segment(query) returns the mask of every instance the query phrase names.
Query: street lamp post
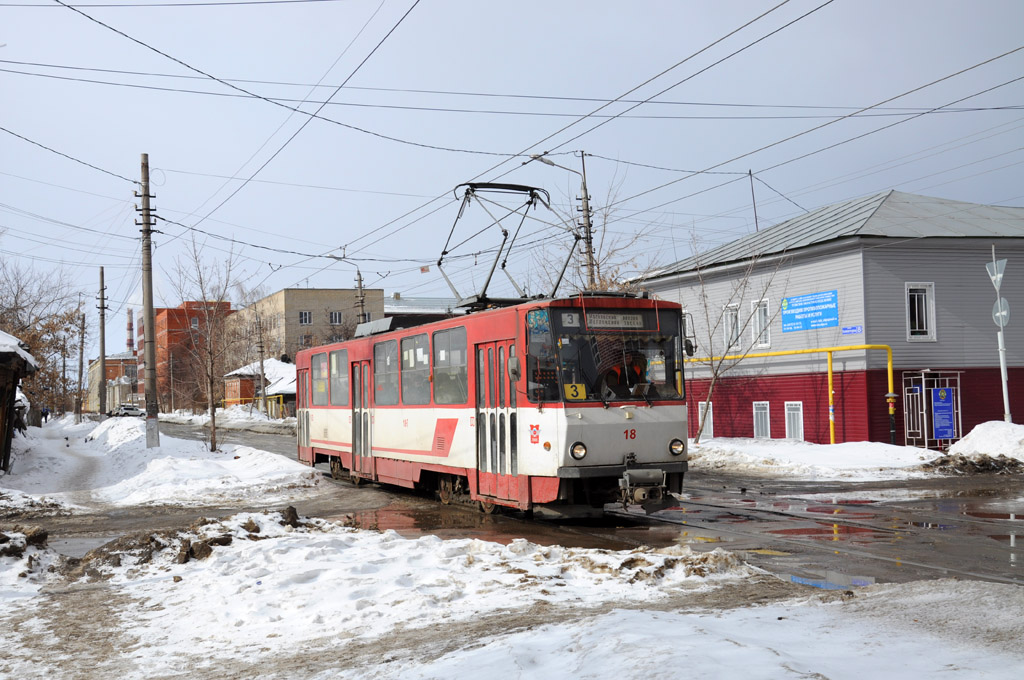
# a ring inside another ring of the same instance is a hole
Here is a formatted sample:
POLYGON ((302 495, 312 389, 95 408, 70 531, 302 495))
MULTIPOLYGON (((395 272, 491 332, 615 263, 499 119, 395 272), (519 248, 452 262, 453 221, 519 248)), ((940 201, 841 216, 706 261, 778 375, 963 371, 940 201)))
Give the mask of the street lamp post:
POLYGON ((560 168, 581 176, 581 208, 584 233, 585 252, 588 275, 588 291, 596 288, 592 227, 589 203, 589 195, 587 189, 585 169, 585 152, 580 152, 582 172, 558 164, 552 161, 543 154, 531 154, 531 160, 537 160, 547 165, 560 168))

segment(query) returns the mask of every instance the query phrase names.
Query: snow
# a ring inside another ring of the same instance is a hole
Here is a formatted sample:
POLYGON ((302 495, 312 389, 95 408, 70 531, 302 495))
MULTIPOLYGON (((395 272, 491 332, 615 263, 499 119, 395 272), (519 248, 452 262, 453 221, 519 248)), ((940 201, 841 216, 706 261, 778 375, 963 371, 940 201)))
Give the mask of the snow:
MULTIPOLYGON (((521 539, 504 545, 473 539, 405 538, 392 531, 359 530, 315 518, 289 522, 278 512, 244 513, 151 538, 148 543, 125 548, 118 561, 96 560, 92 580, 131 604, 117 611, 117 626, 131 635, 120 656, 139 671, 125 678, 189 674, 215 678, 217 664, 258 662, 270 672, 277 657, 328 651, 301 674, 283 673, 278 677, 442 679, 469 672, 486 677, 613 679, 646 673, 751 679, 793 676, 838 678, 903 677, 1017 678, 1024 658, 1024 587, 949 580, 866 586, 845 597, 819 591, 767 605, 712 609, 700 605, 699 594, 771 577, 726 551, 694 552, 687 546, 616 551, 540 546, 521 539), (422 654, 400 642, 427 633, 436 653, 422 654), (182 560, 189 546, 210 544, 209 557, 182 560), (369 654, 373 664, 352 665, 358 654, 369 654)), ((318 473, 280 456, 237 445, 212 454, 201 444, 162 436, 159 449, 145 449, 144 421, 127 417, 77 425, 65 417, 14 439, 14 474, 0 478, 0 508, 55 508, 73 513, 89 508, 151 504, 204 505, 249 499, 268 506, 314 489, 318 473)), ((936 473, 919 467, 934 454, 918 449, 867 443, 820 446, 787 442, 714 439, 693 447, 693 466, 808 479, 897 479, 936 473)), ((47 604, 46 589, 66 586, 50 568, 62 559, 52 548, 28 545, 24 529, 2 528, 0 558, 0 675, 7 677, 62 677, 24 645, 23 637, 34 630, 25 617, 47 604)), ((960 441, 961 454, 1002 454, 1024 460, 1024 426, 987 422, 960 441)))
POLYGON ((21 346, 21 342, 18 338, 3 331, 0 331, 0 352, 14 353, 26 361, 28 365, 38 369, 38 364, 33 356, 21 346))
MULTIPOLYGON (((263 361, 264 376, 267 382, 267 395, 288 394, 295 394, 296 368, 294 364, 283 362, 277 359, 269 358, 263 361)), ((260 362, 256 361, 229 373, 225 377, 237 375, 242 376, 259 376, 260 362)))
MULTIPOLYGON (((292 417, 280 419, 271 418, 258 410, 254 403, 253 405, 234 405, 225 409, 217 409, 216 422, 218 428, 245 430, 270 433, 295 434, 296 418, 292 417)), ((164 422, 208 427, 210 420, 209 412, 194 414, 189 411, 179 411, 172 413, 159 413, 159 420, 164 422)))

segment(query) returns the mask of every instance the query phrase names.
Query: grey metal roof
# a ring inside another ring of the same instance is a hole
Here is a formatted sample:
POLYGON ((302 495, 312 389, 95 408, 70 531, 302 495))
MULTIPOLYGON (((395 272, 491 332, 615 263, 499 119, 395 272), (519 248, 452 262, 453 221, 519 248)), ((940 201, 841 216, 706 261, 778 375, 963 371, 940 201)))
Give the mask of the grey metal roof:
POLYGON ((820 208, 668 266, 644 278, 650 280, 755 257, 785 252, 845 237, 864 236, 903 238, 936 237, 956 238, 971 237, 1009 237, 1024 238, 1024 208, 982 205, 923 196, 890 190, 886 192, 830 205, 820 208))

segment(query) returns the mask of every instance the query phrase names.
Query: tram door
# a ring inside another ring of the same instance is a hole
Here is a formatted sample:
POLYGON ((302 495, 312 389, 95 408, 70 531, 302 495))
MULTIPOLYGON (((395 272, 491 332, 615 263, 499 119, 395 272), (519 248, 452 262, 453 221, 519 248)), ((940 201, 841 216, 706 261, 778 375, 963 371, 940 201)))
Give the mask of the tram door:
POLYGON ((516 498, 518 491, 516 476, 518 472, 515 401, 514 386, 508 376, 508 358, 515 353, 514 341, 509 340, 476 345, 476 411, 478 492, 483 495, 506 499, 516 498))
POLYGON ((370 361, 351 362, 352 444, 353 459, 352 466, 352 472, 366 474, 372 478, 374 464, 371 445, 372 419, 370 375, 370 361))

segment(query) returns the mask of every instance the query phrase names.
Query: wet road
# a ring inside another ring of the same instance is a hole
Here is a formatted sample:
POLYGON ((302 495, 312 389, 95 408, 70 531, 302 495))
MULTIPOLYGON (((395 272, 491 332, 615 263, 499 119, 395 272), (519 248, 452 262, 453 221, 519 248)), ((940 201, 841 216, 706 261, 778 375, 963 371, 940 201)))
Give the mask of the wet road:
MULTIPOLYGON (((750 563, 789 578, 821 587, 846 587, 871 583, 952 577, 1024 584, 1024 488, 1019 475, 981 475, 868 483, 804 482, 689 473, 681 505, 648 518, 619 512, 601 521, 566 523, 531 521, 520 513, 487 516, 465 506, 443 506, 431 496, 373 486, 356 488, 330 479, 324 496, 300 507, 299 512, 369 528, 392 529, 409 537, 429 533, 446 538, 473 537, 506 543, 520 537, 537 543, 612 549, 684 543, 696 550, 725 549, 743 554, 750 563)), ((219 441, 253 446, 294 458, 294 437, 218 429, 219 441)), ((161 431, 175 437, 202 438, 196 428, 161 424, 161 431)))

